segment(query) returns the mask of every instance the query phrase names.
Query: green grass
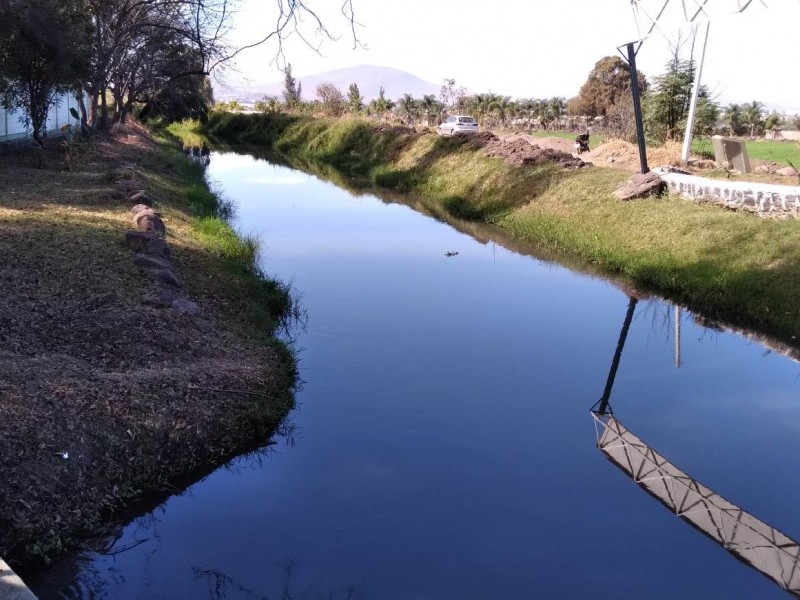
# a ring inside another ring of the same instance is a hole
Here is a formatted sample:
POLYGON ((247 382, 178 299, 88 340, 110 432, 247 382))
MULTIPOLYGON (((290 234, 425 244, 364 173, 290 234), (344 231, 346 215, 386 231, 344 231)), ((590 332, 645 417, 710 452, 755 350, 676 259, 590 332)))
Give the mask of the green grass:
MULTIPOLYGON (((186 147, 191 148, 199 148, 203 147, 206 141, 205 136, 200 133, 201 125, 199 121, 192 119, 188 119, 184 121, 171 123, 166 127, 166 131, 174 137, 180 139, 182 144, 186 147)), ((158 123, 156 129, 162 124, 158 123)))
POLYGON ((751 158, 785 164, 791 163, 800 169, 800 143, 789 141, 776 141, 760 140, 746 143, 748 154, 751 158))
POLYGON ((210 260, 196 268, 207 271, 198 283, 203 289, 203 293, 212 296, 227 297, 233 310, 229 312, 230 326, 261 343, 276 347, 287 358, 287 369, 295 369, 289 351, 272 337, 277 328, 283 327, 298 317, 300 309, 292 298, 288 285, 266 276, 257 265, 262 243, 258 237, 237 232, 228 221, 232 211, 231 204, 208 185, 202 165, 186 159, 175 143, 186 139, 200 147, 208 142, 197 121, 187 121, 154 130, 153 135, 159 146, 158 152, 149 159, 161 167, 166 163, 170 167, 166 175, 155 175, 158 171, 152 170, 151 184, 156 191, 157 197, 167 198, 170 204, 187 215, 186 221, 191 237, 200 244, 204 253, 210 260))
POLYGON ((800 224, 792 220, 768 220, 689 202, 672 197, 622 203, 610 194, 630 173, 606 167, 567 172, 548 164, 531 167, 513 167, 501 160, 487 157, 462 137, 453 138, 405 133, 355 120, 296 119, 291 121, 262 123, 270 117, 236 115, 236 133, 229 135, 222 115, 208 128, 229 141, 245 138, 250 143, 259 141, 255 131, 269 131, 265 143, 297 160, 315 161, 380 186, 416 194, 431 212, 496 223, 520 239, 591 264, 605 272, 624 274, 635 282, 685 304, 709 317, 754 327, 788 341, 800 334, 800 312, 795 299, 800 296, 800 224))
MULTIPOLYGON (((800 143, 791 141, 752 140, 745 140, 746 147, 749 158, 781 164, 785 166, 792 165, 800 169, 800 143)), ((692 143, 692 151, 709 159, 714 159, 714 152, 710 138, 695 138, 692 143)))

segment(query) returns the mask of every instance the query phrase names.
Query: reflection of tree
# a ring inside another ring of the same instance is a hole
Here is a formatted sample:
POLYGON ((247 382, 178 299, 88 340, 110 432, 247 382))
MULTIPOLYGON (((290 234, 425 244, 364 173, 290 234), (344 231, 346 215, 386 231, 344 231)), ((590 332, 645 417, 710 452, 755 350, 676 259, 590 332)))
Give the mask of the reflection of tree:
POLYGON ((328 590, 313 589, 318 586, 314 583, 304 591, 295 590, 294 578, 297 571, 297 564, 291 558, 278 563, 276 566, 280 574, 279 592, 271 595, 258 592, 244 585, 236 579, 217 569, 192 567, 195 578, 208 580, 209 600, 231 600, 235 598, 265 600, 362 600, 366 597, 356 586, 346 586, 338 589, 328 590))
POLYGON ((232 592, 238 596, 244 595, 244 597, 262 600, 269 600, 269 596, 265 595, 259 595, 250 588, 245 587, 235 579, 216 569, 203 569, 192 567, 195 578, 205 578, 208 584, 209 600, 225 600, 229 598, 229 592, 232 592))
MULTIPOLYGON (((160 527, 168 502, 172 497, 191 493, 192 486, 202 481, 220 467, 211 465, 208 469, 201 470, 134 503, 127 509, 115 513, 116 519, 107 525, 103 534, 83 541, 77 544, 79 550, 71 553, 41 572, 26 574, 25 578, 41 600, 55 599, 59 600, 85 598, 110 600, 119 596, 118 591, 124 589, 126 575, 113 565, 105 566, 104 557, 110 557, 112 561, 120 554, 134 551, 145 558, 144 563, 148 566, 159 552, 161 537, 160 527)), ((245 469, 259 468, 281 448, 277 440, 283 439, 286 447, 294 447, 300 437, 301 430, 288 418, 279 424, 271 438, 260 446, 233 458, 221 468, 236 474, 245 469)), ((138 581, 151 576, 146 566, 136 575, 138 581)))

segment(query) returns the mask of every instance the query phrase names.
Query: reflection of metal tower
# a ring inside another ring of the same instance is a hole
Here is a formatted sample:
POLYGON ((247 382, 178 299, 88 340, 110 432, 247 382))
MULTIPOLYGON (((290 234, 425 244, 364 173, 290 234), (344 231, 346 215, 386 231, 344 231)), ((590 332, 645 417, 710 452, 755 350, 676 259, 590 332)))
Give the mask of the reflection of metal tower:
MULTIPOLYGON (((800 545, 794 540, 735 505, 676 467, 624 427, 611 412, 610 396, 637 301, 631 298, 612 362, 603 395, 591 410, 595 424, 599 450, 639 486, 679 517, 719 544, 735 557, 761 572, 791 594, 800 598, 800 545)), ((681 317, 676 313, 676 326, 681 317)))
POLYGON ((598 429, 598 445, 602 453, 632 479, 639 486, 682 519, 719 544, 736 557, 765 575, 791 594, 800 598, 800 545, 789 537, 733 504, 676 467, 625 428, 613 415, 593 413, 598 429))

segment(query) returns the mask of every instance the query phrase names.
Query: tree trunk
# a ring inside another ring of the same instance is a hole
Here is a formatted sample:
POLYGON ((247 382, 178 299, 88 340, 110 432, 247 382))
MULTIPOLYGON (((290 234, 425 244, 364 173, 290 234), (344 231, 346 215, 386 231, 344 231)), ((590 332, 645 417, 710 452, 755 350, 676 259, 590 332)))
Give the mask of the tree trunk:
POLYGON ((100 126, 101 130, 106 130, 108 126, 108 119, 109 115, 107 101, 107 86, 104 81, 104 84, 100 92, 101 111, 100 126))
POLYGON ((88 126, 88 121, 86 105, 85 105, 83 88, 81 85, 77 85, 75 91, 75 98, 78 104, 79 109, 80 113, 81 129, 82 129, 88 126))

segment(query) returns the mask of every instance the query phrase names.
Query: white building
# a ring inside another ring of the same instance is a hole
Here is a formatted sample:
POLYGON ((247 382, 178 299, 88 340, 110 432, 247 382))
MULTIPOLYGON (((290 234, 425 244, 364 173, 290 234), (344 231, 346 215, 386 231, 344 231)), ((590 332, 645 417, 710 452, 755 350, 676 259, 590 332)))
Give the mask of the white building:
MULTIPOLYGON (((57 133, 62 125, 69 124, 79 127, 80 121, 73 118, 68 109, 73 108, 79 112, 78 103, 73 94, 68 93, 59 95, 57 101, 50 109, 46 122, 45 130, 50 133, 57 133)), ((18 111, 7 111, 0 104, 0 142, 32 137, 32 128, 21 120, 22 113, 18 111)))

